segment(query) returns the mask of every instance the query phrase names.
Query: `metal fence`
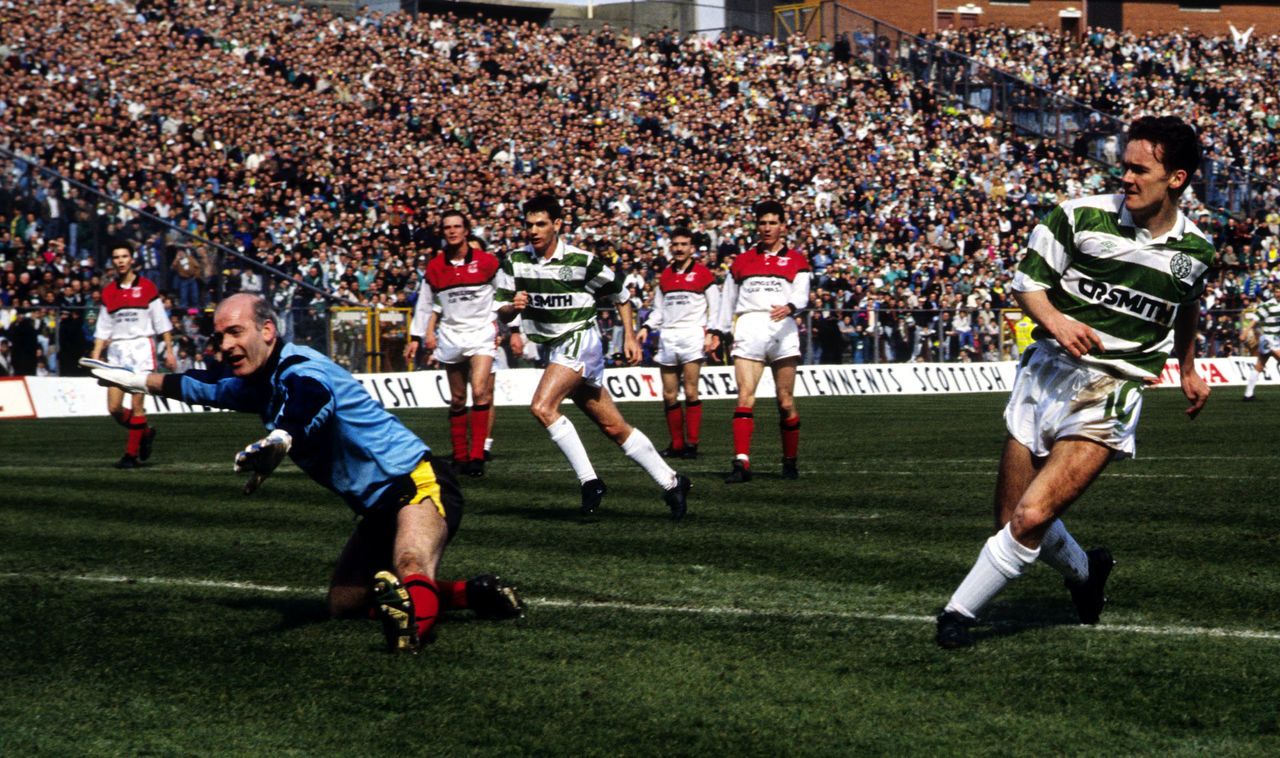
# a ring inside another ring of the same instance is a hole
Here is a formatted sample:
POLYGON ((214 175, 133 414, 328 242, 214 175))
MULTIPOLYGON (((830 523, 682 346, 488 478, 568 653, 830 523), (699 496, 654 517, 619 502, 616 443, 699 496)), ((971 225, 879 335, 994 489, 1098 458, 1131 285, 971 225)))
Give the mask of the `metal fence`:
MULTIPOLYGON (((863 309, 806 311, 796 316, 805 364, 936 362, 985 362, 1015 359, 1030 340, 1031 324, 1018 310, 962 309, 863 309)), ((281 310, 281 328, 291 341, 313 346, 356 374, 431 368, 430 358, 422 353, 412 368, 403 357, 411 313, 406 309, 302 307, 281 310)), ((7 335, 7 343, 0 345, 0 374, 83 376, 77 360, 91 353, 97 306, 53 306, 43 307, 0 308, 0 335, 7 335)), ((216 365, 212 309, 171 309, 171 336, 180 371, 216 365)), ((1252 354, 1253 346, 1242 342, 1242 309, 1217 309, 1202 314, 1198 353, 1204 358, 1252 354)), ((599 319, 607 365, 626 366, 622 353, 622 329, 613 310, 602 310, 599 319)), ((531 348, 524 356, 507 354, 507 364, 513 367, 542 366, 531 348)), ((659 337, 653 332, 642 346, 645 365, 653 366, 659 337)), ((706 359, 710 365, 729 365, 731 345, 724 344, 706 359)), ((163 342, 157 342, 163 359, 163 342)))
POLYGON ((245 250, 249 242, 237 241, 234 221, 217 212, 213 187, 175 187, 157 175, 155 182, 97 189, 39 164, 36 160, 0 147, 0 259, 33 254, 43 241, 50 258, 42 262, 46 267, 66 265, 61 274, 91 282, 94 272, 107 269, 112 248, 126 246, 134 253, 141 274, 155 282, 162 291, 173 292, 179 307, 198 309, 233 292, 248 291, 268 295, 276 307, 287 311, 304 299, 322 305, 334 301, 333 296, 256 259, 245 250), (194 196, 189 209, 181 208, 185 194, 194 196), (208 215, 198 220, 190 216, 199 213, 208 215))

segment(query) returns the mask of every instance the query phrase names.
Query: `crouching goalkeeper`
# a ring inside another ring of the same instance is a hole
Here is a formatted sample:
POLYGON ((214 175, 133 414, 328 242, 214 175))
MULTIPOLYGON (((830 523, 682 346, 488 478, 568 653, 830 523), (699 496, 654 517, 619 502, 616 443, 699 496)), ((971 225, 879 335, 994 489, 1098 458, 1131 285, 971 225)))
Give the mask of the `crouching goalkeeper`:
POLYGON ((270 433, 235 456, 235 471, 250 475, 243 491, 250 495, 287 455, 313 479, 341 496, 360 518, 339 559, 327 595, 332 617, 357 617, 373 611, 382 621, 389 651, 414 651, 427 640, 440 611, 467 607, 485 618, 517 617, 523 609, 514 589, 489 574, 454 583, 435 579, 439 562, 462 517, 463 498, 450 467, 434 461, 428 447, 385 409, 344 369, 314 350, 288 343, 279 335, 277 318, 264 298, 240 293, 221 301, 214 315, 215 337, 232 376, 218 379, 202 372, 179 374, 140 373, 87 358, 81 361, 103 385, 160 395, 192 404, 258 413, 270 433))

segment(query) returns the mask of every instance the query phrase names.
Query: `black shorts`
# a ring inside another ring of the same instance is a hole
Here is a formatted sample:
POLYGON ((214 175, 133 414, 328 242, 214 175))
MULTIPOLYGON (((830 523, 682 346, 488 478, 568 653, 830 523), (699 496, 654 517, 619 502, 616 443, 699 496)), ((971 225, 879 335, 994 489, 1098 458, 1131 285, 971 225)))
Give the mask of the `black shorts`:
POLYGON ((375 507, 358 522, 357 531, 361 536, 377 543, 393 540, 399 511, 405 507, 436 507, 445 520, 447 528, 447 540, 451 540, 456 532, 462 519, 464 501, 461 489, 450 464, 437 462, 428 454, 414 471, 396 479, 392 486, 375 507))

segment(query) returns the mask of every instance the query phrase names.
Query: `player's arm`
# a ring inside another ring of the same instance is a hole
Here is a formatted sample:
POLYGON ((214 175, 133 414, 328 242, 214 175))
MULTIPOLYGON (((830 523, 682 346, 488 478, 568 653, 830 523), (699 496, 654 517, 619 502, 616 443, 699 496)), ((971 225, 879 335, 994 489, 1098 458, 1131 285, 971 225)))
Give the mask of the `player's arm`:
POLYGON ((728 335, 732 328, 733 318, 737 306, 738 284, 731 270, 726 276, 721 289, 720 300, 717 308, 711 309, 714 315, 713 330, 722 335, 728 335))
POLYGON ((425 333, 422 339, 422 344, 425 349, 433 351, 438 347, 436 336, 436 332, 440 311, 433 309, 428 319, 425 333))
MULTIPOLYGON (((172 371, 177 371, 177 362, 172 335, 172 327, 167 313, 157 291, 146 308, 153 332, 162 337, 165 347, 165 365, 172 371)), ((148 285, 154 292, 154 287, 148 285)))
POLYGON ((404 355, 411 371, 414 359, 426 333, 426 326, 429 319, 433 294, 428 282, 424 279, 420 285, 418 295, 414 306, 409 329, 410 338, 406 343, 404 355))
POLYGON ((332 419, 336 409, 336 402, 329 386, 320 378, 295 371, 287 371, 280 381, 285 399, 283 406, 269 425, 269 435, 250 444, 235 457, 235 472, 251 474, 244 487, 244 495, 251 495, 275 469, 296 443, 303 443, 332 419))
POLYGON ((1046 290, 1033 290, 1031 291, 1014 291, 1014 296, 1022 310, 1040 326, 1047 330, 1060 345, 1074 357, 1078 358, 1096 348, 1103 349, 1101 337, 1089 326, 1068 317, 1051 304, 1046 290))
POLYGON ((634 329, 633 314, 633 306, 628 298, 620 302, 616 302, 615 305, 624 334, 624 355, 629 365, 637 365, 642 357, 642 351, 634 329))
POLYGON ((514 270, 510 255, 503 260, 499 269, 495 274, 494 281, 495 290, 494 295, 495 313, 499 319, 506 323, 511 323, 528 305, 528 295, 526 291, 516 289, 517 284, 514 275, 514 270))
POLYGON ((1179 364, 1181 388, 1190 405, 1185 412, 1193 420, 1203 408, 1209 397, 1210 389, 1195 369, 1196 338, 1200 313, 1200 304, 1199 299, 1180 305, 1174 324, 1174 356, 1179 364))
POLYGON ((653 330, 661 330, 664 318, 664 311, 663 307, 664 299, 663 292, 660 286, 656 286, 654 290, 653 301, 653 305, 647 318, 644 323, 637 332, 637 340, 641 342, 648 338, 648 333, 653 330))
POLYGON ((770 313, 772 320, 777 321, 793 316, 808 306, 810 286, 810 275, 808 271, 802 271, 797 273, 788 288, 788 297, 785 303, 772 307, 770 313))
POLYGON ((93 347, 89 357, 94 360, 101 360, 110 341, 110 337, 114 324, 114 318, 105 306, 99 307, 99 315, 95 325, 93 347))

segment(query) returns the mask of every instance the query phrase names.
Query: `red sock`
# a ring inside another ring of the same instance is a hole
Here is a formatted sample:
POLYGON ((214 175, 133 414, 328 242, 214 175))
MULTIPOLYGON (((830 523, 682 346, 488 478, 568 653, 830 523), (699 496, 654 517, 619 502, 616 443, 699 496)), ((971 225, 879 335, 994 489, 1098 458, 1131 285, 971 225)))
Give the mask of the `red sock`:
POLYGON ((450 411, 449 415, 450 429, 454 461, 469 461, 467 437, 468 423, 468 413, 465 408, 458 411, 450 411))
POLYGON ((127 422, 128 432, 128 437, 126 447, 126 454, 136 456, 140 453, 140 446, 143 436, 147 429, 147 420, 144 414, 139 413, 135 415, 131 413, 127 422))
POLYGON ((463 580, 451 581, 438 581, 437 586, 441 592, 444 608, 448 610, 460 610, 469 608, 466 591, 467 582, 463 580))
POLYGON ((732 425, 733 429, 733 439, 735 456, 749 457, 751 440, 754 426, 753 410, 748 407, 740 406, 735 409, 732 425))
POLYGON ((491 405, 472 405, 470 417, 470 460, 484 461, 484 443, 487 436, 491 405))
POLYGON ((686 441, 688 445, 695 446, 699 444, 702 415, 701 400, 695 401, 686 401, 685 406, 686 441))
POLYGON ((780 424, 781 428, 782 449, 784 458, 795 459, 798 454, 800 422, 798 414, 788 419, 782 419, 780 424))
POLYGON ((402 581, 409 594, 413 604, 419 640, 426 641, 429 632, 436 621, 440 607, 440 600, 437 587, 433 580, 421 574, 412 574, 404 577, 402 581))
POLYGON ((678 402, 665 407, 665 413, 671 441, 671 448, 676 451, 683 450, 685 445, 684 434, 684 414, 681 406, 678 402))

